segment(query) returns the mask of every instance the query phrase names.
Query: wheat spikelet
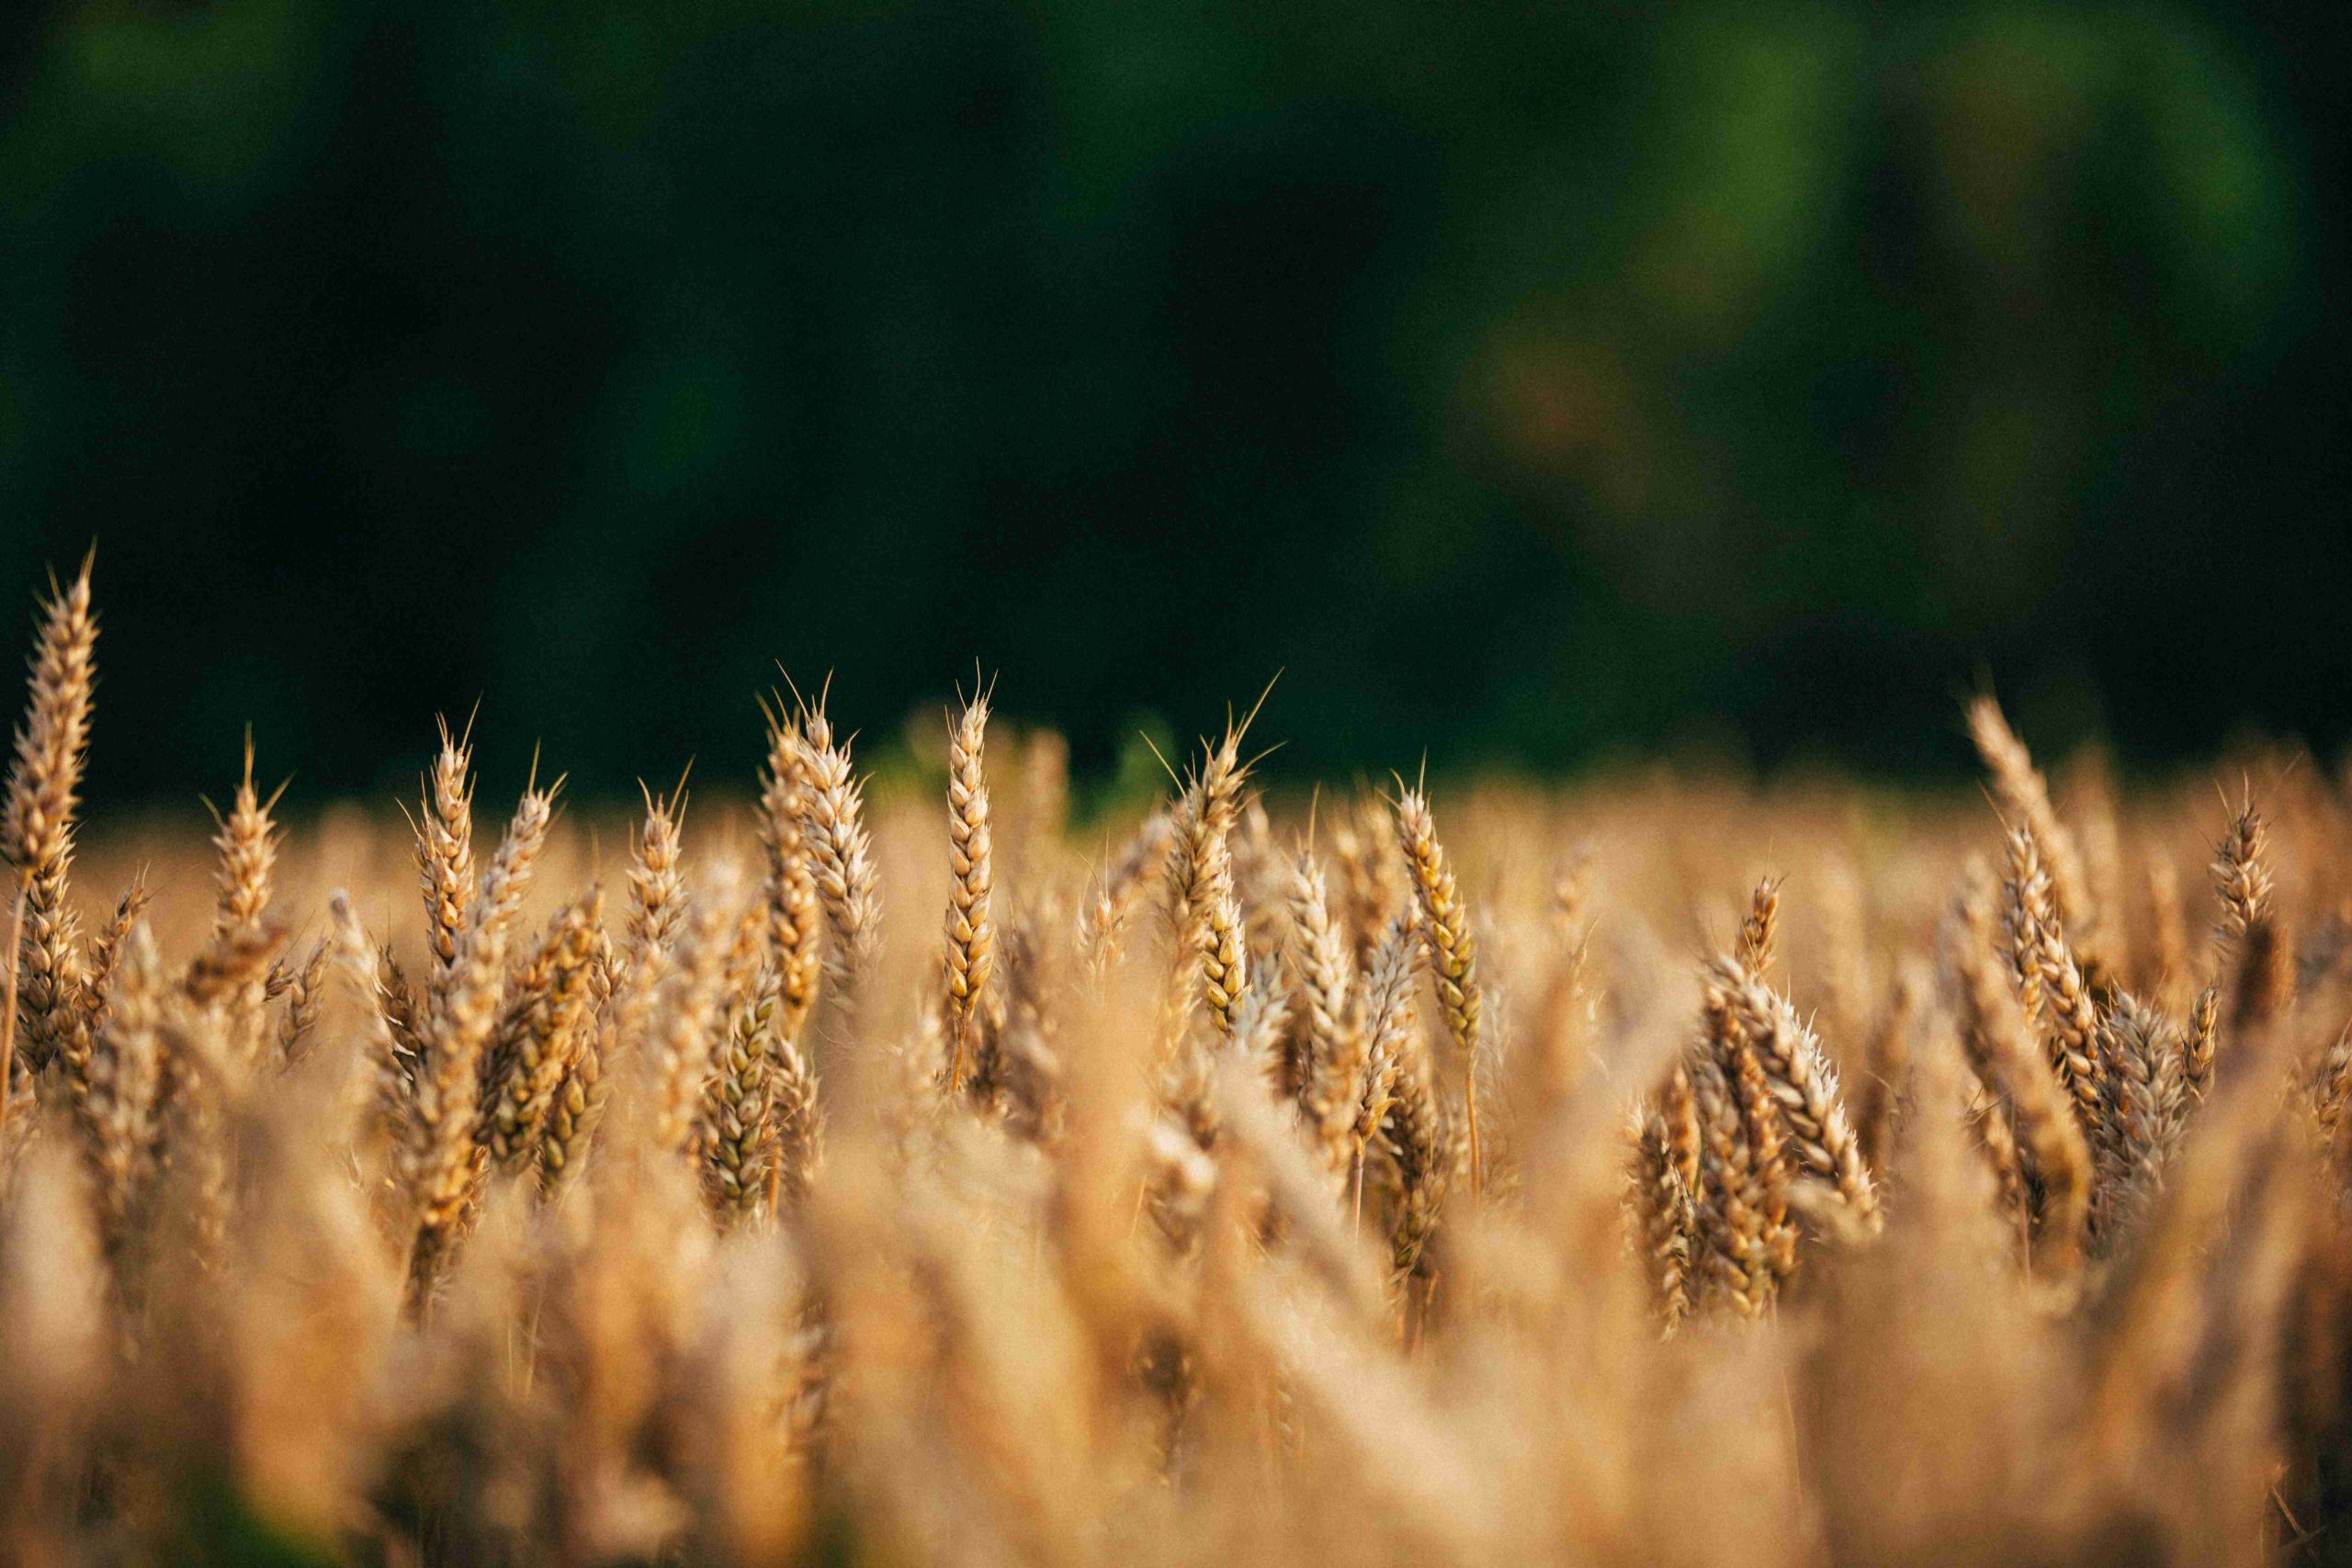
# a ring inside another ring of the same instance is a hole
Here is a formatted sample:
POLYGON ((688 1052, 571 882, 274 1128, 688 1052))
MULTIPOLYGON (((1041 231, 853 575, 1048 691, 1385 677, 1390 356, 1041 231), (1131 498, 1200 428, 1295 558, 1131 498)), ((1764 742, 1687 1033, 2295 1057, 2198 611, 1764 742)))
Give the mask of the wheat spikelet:
POLYGON ((1477 1129, 1481 995, 1476 969, 1476 944, 1465 905, 1437 835, 1428 799, 1418 791, 1402 788, 1396 803, 1397 840, 1404 852, 1421 917, 1421 931, 1430 950, 1430 968, 1449 1032, 1462 1058, 1473 1197, 1480 1194, 1483 1175, 1477 1129))
POLYGON ((335 962, 361 1015, 360 1053, 368 1090, 367 1125, 381 1133, 392 1147, 405 1149, 412 1135, 409 1119, 419 1058, 412 1026, 404 1042, 391 1019, 392 1008, 405 1011, 405 985, 400 982, 386 955, 368 939, 345 893, 338 889, 330 899, 335 962))
POLYGON ((1359 963, 1365 962, 1382 939, 1392 912, 1413 897, 1386 805, 1374 795, 1358 800, 1352 817, 1345 810, 1335 815, 1333 851, 1340 867, 1345 923, 1354 943, 1359 963))
POLYGON ((2074 1098, 2077 1113, 2094 1146, 2103 1146, 2111 1134, 2106 1089, 2107 1067, 2100 1055, 2100 1021, 2080 973, 2055 926, 2048 878, 2040 857, 2039 840, 2024 829, 2013 829, 2007 835, 2010 871, 2007 887, 2010 953, 2030 1023, 2040 1010, 2049 1015, 2048 1050, 2063 1085, 2074 1098))
POLYGON ((1752 976, 1762 976, 1769 969, 1774 955, 1779 920, 1781 878, 1773 875, 1759 881, 1753 894, 1752 902, 1737 933, 1733 956, 1738 966, 1752 976))
POLYGON ((559 912, 537 947, 515 975, 492 1044, 485 1055, 476 1135, 497 1168, 514 1174, 536 1157, 551 1103, 594 1024, 593 979, 600 952, 601 889, 594 889, 559 912))
POLYGON ((101 1025, 110 1000, 114 973, 130 931, 146 913, 153 901, 146 881, 146 868, 142 865, 119 899, 111 916, 91 941, 82 992, 82 1005, 88 1030, 93 1035, 101 1025))
POLYGON ((277 1060, 283 1066, 298 1061, 313 1037, 320 1017, 322 986, 332 953, 332 942, 323 937, 315 941, 301 964, 290 974, 285 994, 285 1006, 276 1035, 277 1060))
POLYGON ((772 924, 781 1012, 775 1023, 779 1035, 796 1038, 814 1003, 821 982, 824 918, 804 825, 804 802, 808 787, 808 754, 797 724, 778 705, 765 707, 768 748, 761 782, 760 832, 768 858, 765 891, 772 924))
POLYGON ((426 945, 432 956, 427 988, 429 994, 442 991, 458 953, 475 880, 472 849, 472 794, 469 731, 453 736, 445 718, 439 722, 440 745, 422 791, 423 798, 414 822, 419 874, 426 917, 426 945))
POLYGON ((157 1175, 157 1117, 163 1084, 163 1026, 166 993, 161 960, 148 927, 139 921, 123 939, 107 1014, 95 1034, 90 1061, 88 1121, 100 1236, 121 1279, 157 1175))
POLYGON ((1767 1218, 1764 1186, 1753 1164, 1747 1122, 1721 1066, 1708 1054, 1694 1054, 1684 1066, 1691 1087, 1702 1142, 1702 1184, 1694 1193, 1700 1234, 1707 1247, 1702 1269, 1707 1293, 1720 1296, 1741 1316, 1758 1316, 1771 1302, 1780 1276, 1776 1264, 1785 1254, 1781 1237, 1785 1229, 1767 1218))
POLYGON ((2240 810, 2217 851, 2211 870, 2223 913, 2214 934, 2218 966, 2230 974, 2230 1025, 2234 1032, 2257 1026, 2281 1014, 2291 1002, 2294 980, 2291 952, 2280 928, 2274 904, 2273 879, 2267 863, 2267 830, 2262 816, 2248 806, 2240 810))
POLYGON ((1792 1134, 1796 1167, 1830 1184, 1858 1218, 1874 1225, 1880 1213, 1876 1185, 1851 1126, 1835 1074, 1813 1034, 1785 998, 1767 987, 1736 959, 1718 960, 1714 976, 1742 1044, 1758 1060, 1772 1099, 1792 1134))
POLYGON ((2118 1231, 2134 1225, 2154 1203, 2184 1128, 2188 1096, 2183 1075, 2182 1042, 2177 1031, 2162 1016, 2127 994, 2120 994, 2107 1026, 2109 1037, 2109 1057, 2114 1067, 2111 1091, 2118 1130, 2107 1180, 2118 1231))
POLYGON ((1634 1198, 1643 1228, 1643 1247, 1664 1334, 1672 1335, 1693 1309, 1690 1289, 1698 1224, 1697 1209, 1690 1192, 1675 1166, 1664 1117, 1654 1111, 1635 1122, 1634 1133, 1637 1158, 1634 1175, 1634 1198))
POLYGON ((2191 1005, 2188 1029, 2182 1047, 2186 1086, 2194 1096, 2201 1100, 2211 1086, 2220 1010, 2220 994, 2217 988, 2209 986, 2199 992, 2191 1005))
POLYGON ((613 988, 616 994, 639 984, 656 964, 666 960, 675 943, 685 915, 686 896, 682 860, 682 834, 685 803, 682 784, 679 791, 658 796, 640 784, 646 812, 628 878, 629 893, 613 988))
POLYGON ((1236 889, 1231 841, 1249 771, 1238 751, 1250 720, 1229 725, 1216 746, 1204 746, 1204 757, 1176 805, 1170 837, 1168 873, 1176 954, 1164 1034, 1171 1046, 1180 1043, 1196 1001, 1195 987, 1211 1007, 1219 1033, 1231 1034, 1234 1007, 1247 984, 1247 960, 1236 889))
POLYGON ((505 835, 481 879, 463 922, 464 936, 440 991, 429 998, 421 1031, 424 1053, 416 1082, 404 1179, 417 1215, 410 1258, 410 1302, 421 1310, 454 1249, 486 1161, 474 1135, 481 1094, 481 1060, 492 1043, 503 987, 505 947, 553 814, 555 789, 526 789, 505 835))
POLYGON ((1154 811, 1141 825, 1117 861, 1097 874, 1080 906, 1073 934, 1073 946, 1086 972, 1098 986, 1123 952, 1125 931, 1135 908, 1148 890, 1152 869, 1166 863, 1174 829, 1174 816, 1164 808, 1154 811))
MULTIPOLYGON (((66 902, 79 794, 89 734, 96 624, 91 609, 90 580, 93 558, 85 558, 74 580, 61 592, 54 584, 42 609, 30 665, 27 715, 17 729, 0 818, 0 854, 15 870, 21 897, 17 927, 16 1013, 23 1067, 37 1072, 51 1060, 62 1060, 67 1091, 77 1100, 85 1094, 88 1042, 81 999, 83 975, 78 920, 66 902)), ((0 1064, 0 1125, 4 1127, 11 1079, 0 1064)))
MULTIPOLYGON (((235 944, 261 927, 272 895, 272 875, 281 839, 271 815, 278 795, 262 799, 254 784, 254 746, 249 730, 245 739, 240 780, 227 815, 215 810, 216 904, 212 938, 215 947, 235 944)), ((249 1067, 258 1066, 265 1039, 266 987, 257 980, 243 987, 229 999, 225 1032, 241 1062, 249 1067)))
POLYGON ((1758 1228, 1750 1240, 1774 1280, 1786 1280, 1794 1271, 1797 1235, 1791 1218, 1789 1200, 1796 1167, 1788 1145, 1788 1123, 1745 1020, 1725 990, 1712 984, 1704 994, 1702 1021, 1704 1044, 1735 1103, 1741 1122, 1742 1201, 1758 1228))
POLYGON ((675 964, 665 976, 654 1003, 650 1038, 654 1076, 654 1145, 662 1153, 692 1160, 700 1156, 694 1141, 706 1080, 712 1062, 714 1024, 724 995, 731 950, 729 914, 718 899, 710 897, 690 914, 675 964))
POLYGON ((775 1078, 783 987, 779 969, 773 964, 763 966, 749 989, 732 1008, 703 1098, 699 1145, 703 1151, 707 1191, 715 1211, 723 1218, 751 1211, 762 1201, 775 1161, 778 1134, 775 1078))
POLYGON ((1360 1092, 1354 1101, 1336 1104, 1322 1131, 1327 1163, 1340 1180, 1355 1182, 1359 1211, 1366 1147, 1390 1110, 1399 1063, 1409 1044, 1413 1024, 1412 990, 1423 953, 1411 924, 1401 918, 1393 920, 1361 979, 1365 1059, 1360 1092))
POLYGON ((2073 837, 2061 821, 2052 803, 2044 779, 2033 764, 2030 753, 2011 729, 1994 697, 1982 693, 1968 705, 1967 718, 1971 737, 1988 769, 2004 818, 2031 836, 2047 868, 2053 923, 2060 933, 2078 942, 2087 940, 2097 912, 2091 909, 2081 859, 2073 837))
POLYGON ((1958 900, 1942 946, 1963 1048, 1972 1069, 2002 1098, 2041 1196, 2036 1260, 2039 1272, 2062 1283, 2072 1280, 2081 1267, 2095 1187, 2092 1156, 2074 1100, 2054 1059, 2035 1046, 2013 983, 1999 972, 1990 875, 1979 863, 1958 900))
MULTIPOLYGON (((1281 1084, 1284 1095, 1306 1104, 1321 1091, 1338 1088, 1339 1099, 1352 1098, 1353 1058, 1362 1043, 1342 1039, 1355 1028, 1350 991, 1353 964, 1346 934, 1330 908, 1324 874, 1310 851, 1302 851, 1293 861, 1284 891, 1290 923, 1290 942, 1286 953, 1289 990, 1299 1001, 1282 1065, 1281 1084)), ((1310 1122, 1321 1120, 1310 1110, 1310 1122)))
POLYGON ((802 821, 832 943, 827 962, 835 979, 836 1001, 845 1005, 847 998, 838 995, 871 965, 879 942, 877 882, 866 830, 862 820, 862 784, 853 773, 848 740, 836 745, 821 696, 801 718, 808 786, 801 802, 802 821))
POLYGON ((949 1084, 951 1094, 962 1091, 964 1062, 976 1010, 991 972, 995 934, 990 919, 991 866, 988 791, 983 770, 983 751, 989 708, 986 694, 976 694, 950 727, 948 799, 951 886, 945 943, 949 1023, 953 1054, 949 1084))
POLYGON ((1384 1145, 1397 1183, 1398 1201, 1389 1227, 1393 1267, 1398 1274, 1409 1276, 1426 1270, 1426 1250, 1451 1184, 1453 1167, 1430 1054, 1417 1037, 1408 1034, 1388 1056, 1396 1064, 1388 1084, 1392 1099, 1383 1128, 1384 1145))

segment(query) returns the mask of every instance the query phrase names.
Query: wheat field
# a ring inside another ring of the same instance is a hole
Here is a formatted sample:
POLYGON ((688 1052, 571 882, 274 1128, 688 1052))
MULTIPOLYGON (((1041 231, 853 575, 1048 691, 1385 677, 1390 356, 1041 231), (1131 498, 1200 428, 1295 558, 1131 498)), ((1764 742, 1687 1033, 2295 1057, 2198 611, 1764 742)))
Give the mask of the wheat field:
POLYGON ((1252 777, 1280 699, 1202 741, 1153 811, 1073 829, 1057 738, 991 725, 985 692, 944 716, 932 787, 868 791, 846 723, 820 691, 770 700, 762 776, 650 794, 626 829, 568 807, 554 772, 478 779, 461 727, 400 814, 367 802, 285 832, 263 774, 188 784, 223 802, 213 840, 81 819, 98 638, 88 565, 42 605, 0 826, 17 922, 0 1133, 0 1560, 17 1563, 2306 1562, 2345 1554, 2352 1084, 2352 801, 2291 748, 2254 750, 2216 773, 2122 788, 2096 754, 2044 775, 1987 694, 1965 709, 1985 788, 1951 795, 1639 773, 1555 793, 1500 784, 1431 795, 1413 782, 1268 800, 1252 777))

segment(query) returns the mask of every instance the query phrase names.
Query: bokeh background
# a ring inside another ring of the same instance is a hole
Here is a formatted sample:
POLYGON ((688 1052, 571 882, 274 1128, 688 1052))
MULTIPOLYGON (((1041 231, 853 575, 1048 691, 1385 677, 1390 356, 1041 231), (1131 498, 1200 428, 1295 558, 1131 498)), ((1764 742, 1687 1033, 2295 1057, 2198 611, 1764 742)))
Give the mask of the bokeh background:
POLYGON ((0 21, 0 599, 17 606, 96 537, 106 626, 95 792, 127 799, 220 788, 247 721, 300 799, 411 783, 436 711, 480 708, 492 756, 545 749, 584 792, 752 768, 758 689, 836 670, 835 711, 884 748, 981 665, 1009 714, 1063 725, 1083 772, 1109 770, 1139 727, 1197 731, 1283 670, 1266 723, 1293 774, 1503 766, 1548 773, 1659 750, 1919 778, 1963 765, 1955 695, 1989 676, 2039 746, 2101 737, 2135 768, 2209 756, 2242 726, 2303 735, 2329 754, 2352 732, 2346 189, 2352 6, 1209 3, 829 4, 822 0, 15 0, 0 21))

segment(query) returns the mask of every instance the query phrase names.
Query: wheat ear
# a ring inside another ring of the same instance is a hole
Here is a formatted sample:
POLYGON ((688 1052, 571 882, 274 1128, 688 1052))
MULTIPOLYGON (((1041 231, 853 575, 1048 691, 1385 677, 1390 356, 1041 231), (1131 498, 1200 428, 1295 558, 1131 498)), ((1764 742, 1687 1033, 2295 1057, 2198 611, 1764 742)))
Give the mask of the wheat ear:
POLYGON ((824 915, 804 825, 808 776, 808 754, 796 720, 778 705, 763 705, 767 726, 765 760, 761 778, 760 834, 767 860, 764 893, 768 906, 777 994, 775 1031, 781 1036, 797 1037, 816 999, 822 976, 824 915))
POLYGON ((482 874, 464 919, 464 938, 447 972, 448 984, 429 998, 422 1030, 424 1055, 416 1084, 411 1145, 403 1168, 417 1218, 410 1258, 411 1308, 421 1311, 457 1243, 487 1157, 475 1139, 482 1058, 496 1026, 505 976, 504 950, 553 814, 555 790, 526 789, 503 840, 482 874))
POLYGON ((989 793, 982 765, 989 705, 985 693, 976 694, 950 726, 947 795, 951 892, 945 920, 946 987, 953 1054, 949 1077, 950 1094, 962 1092, 965 1059, 977 1010, 993 966, 995 933, 990 916, 992 866, 989 793))
POLYGON ((1484 1175, 1478 1135, 1478 1076, 1482 995, 1476 969, 1476 943, 1466 906, 1439 840, 1428 800, 1419 791, 1404 788, 1400 779, 1396 808, 1397 840, 1406 859, 1421 917, 1421 933, 1430 949, 1431 972, 1449 1032, 1462 1059, 1473 1199, 1481 1194, 1484 1175))
MULTIPOLYGON (((78 921, 66 900, 95 682, 94 651, 97 629, 91 604, 92 558, 86 558, 74 581, 61 591, 54 582, 42 610, 30 664, 27 714, 17 730, 0 820, 0 852, 16 872, 23 903, 17 924, 17 1008, 23 1068, 35 1073, 53 1058, 62 1060, 68 1090, 78 1101, 86 1092, 87 1051, 78 921)), ((0 1081, 0 1102, 7 1099, 7 1084, 0 1081)))

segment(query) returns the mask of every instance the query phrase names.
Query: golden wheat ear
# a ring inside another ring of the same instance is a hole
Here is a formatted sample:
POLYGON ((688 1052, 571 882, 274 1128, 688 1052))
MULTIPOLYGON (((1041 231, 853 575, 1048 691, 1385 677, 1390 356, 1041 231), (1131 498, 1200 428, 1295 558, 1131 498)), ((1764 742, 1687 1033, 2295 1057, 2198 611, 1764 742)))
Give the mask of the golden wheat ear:
POLYGON ((993 967, 995 933, 991 919, 992 865, 989 793, 983 767, 983 750, 989 711, 988 694, 979 692, 950 723, 947 796, 951 890, 945 922, 945 967, 952 1055, 949 1076, 950 1095, 960 1094, 974 1018, 993 967))
POLYGON ((1421 919, 1421 932, 1430 949, 1430 966, 1450 1035, 1462 1060, 1471 1185, 1474 1199, 1481 1194, 1483 1170, 1478 1134, 1478 1063, 1483 998, 1476 966, 1476 944, 1467 908, 1437 834, 1434 818, 1425 795, 1403 788, 1401 779, 1395 805, 1396 837, 1408 864, 1421 919))
MULTIPOLYGON (((16 1033, 12 1057, 27 1074, 38 1073, 53 1059, 63 1062, 65 1086, 76 1103, 85 1097, 88 1043, 79 924, 67 897, 94 694, 96 626, 91 598, 92 555, 68 586, 52 588, 41 608, 30 665, 26 715, 17 731, 5 795, 0 800, 0 852, 17 874, 18 912, 15 924, 16 1033)), ((0 1071, 0 1119, 6 1117, 13 1078, 0 1071)))

